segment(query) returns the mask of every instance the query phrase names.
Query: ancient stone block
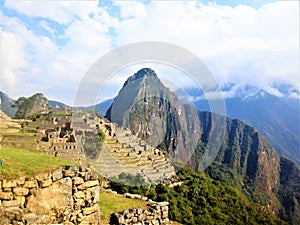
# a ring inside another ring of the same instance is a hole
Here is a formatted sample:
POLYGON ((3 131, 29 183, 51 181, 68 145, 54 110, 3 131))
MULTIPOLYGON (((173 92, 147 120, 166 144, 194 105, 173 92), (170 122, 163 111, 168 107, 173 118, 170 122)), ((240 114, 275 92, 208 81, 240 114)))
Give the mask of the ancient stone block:
POLYGON ((123 224, 125 221, 125 219, 123 215, 122 215, 118 217, 118 222, 119 224, 123 224))
POLYGON ((99 181, 97 180, 93 180, 95 181, 88 181, 79 186, 78 189, 79 190, 87 189, 87 188, 99 185, 99 181))
POLYGON ((82 221, 81 221, 80 225, 84 225, 91 224, 95 225, 100 224, 99 217, 98 213, 93 213, 93 214, 86 216, 82 217, 82 221))
POLYGON ((25 201, 25 197, 23 196, 16 196, 15 199, 17 201, 18 207, 23 208, 24 208, 25 201))
POLYGON ((51 178, 51 174, 49 173, 41 173, 37 175, 36 174, 35 179, 37 179, 38 181, 42 181, 47 180, 51 178))
POLYGON ((101 187, 98 186, 90 188, 90 190, 92 198, 92 202, 94 203, 98 203, 100 199, 100 188, 101 187))
POLYGON ((2 184, 2 188, 9 188, 16 187, 17 186, 17 182, 14 180, 3 180, 2 184))
POLYGON ((22 220, 26 222, 26 224, 32 224, 30 225, 39 224, 46 224, 50 223, 51 219, 50 220, 49 216, 43 215, 37 215, 33 213, 28 213, 30 214, 23 214, 22 219, 22 220))
POLYGON ((133 217, 132 220, 133 223, 137 223, 138 222, 138 218, 137 217, 133 217))
POLYGON ((42 189, 38 189, 34 195, 29 196, 27 202, 26 207, 33 213, 37 215, 50 215, 55 214, 59 212, 64 212, 67 210, 71 211, 73 207, 72 188, 72 183, 71 178, 64 178, 52 183, 52 185, 42 189))
POLYGON ((21 220, 22 216, 22 212, 21 209, 20 209, 17 207, 13 207, 9 208, 3 210, 4 217, 5 217, 11 220, 21 220))
POLYGON ((95 206, 84 208, 83 211, 83 215, 89 215, 93 213, 98 211, 99 207, 98 205, 93 205, 95 206))
POLYGON ((17 184, 19 185, 23 185, 25 182, 25 177, 18 177, 20 178, 16 179, 17 184))
POLYGON ((11 200, 13 198, 13 194, 10 192, 4 192, 0 191, 0 199, 3 200, 11 200))
POLYGON ((143 209, 142 208, 138 208, 137 211, 138 216, 139 215, 143 213, 143 209))
POLYGON ((2 201, 2 207, 6 208, 13 207, 17 207, 18 205, 17 201, 15 200, 11 200, 9 201, 2 201))
POLYGON ((19 187, 15 187, 13 190, 14 194, 18 196, 24 196, 28 195, 29 191, 29 189, 27 188, 19 187))
POLYGON ((85 198, 85 193, 83 191, 79 191, 75 193, 74 194, 74 198, 81 199, 85 198))
MULTIPOLYGON (((71 216, 75 216, 79 215, 81 212, 81 210, 74 210, 71 214, 71 216)), ((77 218, 78 217, 76 217, 76 218, 77 218)))
POLYGON ((62 178, 63 176, 62 168, 58 168, 60 169, 56 169, 52 174, 52 179, 54 182, 62 178))
POLYGON ((52 179, 47 179, 49 180, 45 180, 41 181, 41 187, 44 187, 42 188, 47 187, 52 184, 52 179))
POLYGON ((142 222, 143 221, 145 220, 146 216, 145 214, 140 214, 138 217, 138 221, 142 222))
POLYGON ((84 183, 84 179, 80 177, 74 177, 72 178, 74 185, 79 185, 84 183))
POLYGON ((78 199, 76 203, 75 204, 75 208, 78 209, 79 209, 85 206, 85 201, 82 199, 78 199))
POLYGON ((162 211, 162 218, 168 218, 168 211, 164 211, 163 213, 162 211))
POLYGON ((163 219, 160 221, 161 225, 167 225, 169 221, 169 220, 170 219, 167 218, 163 219))
POLYGON ((169 202, 161 202, 157 203, 160 207, 168 206, 169 204, 169 202))
POLYGON ((161 207, 161 211, 164 212, 164 211, 168 211, 168 206, 163 206, 165 207, 161 207))
POLYGON ((37 180, 29 180, 25 181, 25 182, 23 186, 23 187, 28 188, 33 188, 38 187, 38 183, 37 180))
POLYGON ((159 221, 157 220, 153 220, 152 223, 154 225, 159 225, 159 221))

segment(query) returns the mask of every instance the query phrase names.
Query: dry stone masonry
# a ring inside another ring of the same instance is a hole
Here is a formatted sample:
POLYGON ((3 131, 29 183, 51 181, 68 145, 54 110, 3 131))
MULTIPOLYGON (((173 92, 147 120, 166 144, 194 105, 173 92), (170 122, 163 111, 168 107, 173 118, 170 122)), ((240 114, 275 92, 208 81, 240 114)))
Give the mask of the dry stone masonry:
POLYGON ((11 224, 56 224, 61 223, 70 225, 73 224, 100 224, 99 217, 100 219, 99 198, 99 194, 100 188, 97 174, 92 173, 90 169, 85 167, 67 166, 48 173, 42 173, 32 178, 21 177, 14 180, 0 180, 0 225, 11 224))
POLYGON ((156 225, 164 225, 168 224, 169 220, 168 217, 169 203, 167 202, 162 202, 158 203, 154 202, 153 203, 149 203, 147 208, 127 209, 122 212, 111 214, 110 224, 118 225, 116 224, 123 225, 156 225))

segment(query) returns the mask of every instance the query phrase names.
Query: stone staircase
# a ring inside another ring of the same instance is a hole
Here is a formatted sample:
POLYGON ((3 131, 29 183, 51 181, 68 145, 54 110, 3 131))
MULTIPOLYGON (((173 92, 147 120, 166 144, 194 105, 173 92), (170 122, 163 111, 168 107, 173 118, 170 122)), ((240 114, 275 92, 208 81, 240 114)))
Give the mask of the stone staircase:
POLYGON ((103 176, 108 178, 119 175, 123 172, 133 174, 142 174, 146 182, 150 183, 154 183, 168 178, 175 174, 174 168, 171 164, 171 161, 159 150, 148 145, 142 140, 133 135, 130 130, 117 128, 115 136, 113 137, 106 135, 105 141, 103 145, 103 150, 101 151, 97 160, 92 162, 92 166, 103 176))

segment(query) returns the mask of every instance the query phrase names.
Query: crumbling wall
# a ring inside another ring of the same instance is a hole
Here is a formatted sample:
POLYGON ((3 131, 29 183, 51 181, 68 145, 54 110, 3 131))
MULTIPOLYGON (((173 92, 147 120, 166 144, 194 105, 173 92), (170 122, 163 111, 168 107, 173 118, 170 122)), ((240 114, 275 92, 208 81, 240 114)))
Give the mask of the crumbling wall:
POLYGON ((70 224, 100 224, 100 210, 98 205, 100 188, 99 183, 98 176, 90 171, 87 167, 67 166, 48 173, 41 173, 34 177, 30 178, 21 177, 13 180, 0 180, 0 224, 55 224, 59 223, 70 224))
POLYGON ((122 212, 111 214, 110 224, 117 225, 115 224, 122 225, 147 224, 152 225, 160 225, 158 224, 164 225, 168 224, 169 220, 168 217, 169 203, 167 202, 163 202, 155 203, 157 202, 153 202, 148 204, 147 208, 127 209, 122 212))

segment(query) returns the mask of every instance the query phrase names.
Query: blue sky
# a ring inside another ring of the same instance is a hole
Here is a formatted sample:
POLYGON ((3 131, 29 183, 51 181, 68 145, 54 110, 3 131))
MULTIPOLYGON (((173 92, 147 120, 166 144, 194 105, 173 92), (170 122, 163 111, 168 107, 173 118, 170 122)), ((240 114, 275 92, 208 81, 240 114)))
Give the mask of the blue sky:
MULTIPOLYGON (((48 98, 62 101, 69 104, 73 103, 77 88, 86 71, 102 56, 113 49, 131 43, 143 41, 162 41, 178 45, 196 54, 209 68, 221 88, 227 88, 224 92, 225 97, 231 97, 247 86, 251 86, 279 96, 287 95, 299 99, 300 80, 299 67, 299 1, 252 1, 248 0, 242 1, 217 0, 211 1, 103 1, 11 1, 0 1, 0 90, 15 98, 22 96, 29 96, 37 92, 43 92, 48 98), (280 88, 284 86, 284 94, 280 88)), ((127 77, 144 64, 127 67, 105 86, 105 92, 100 100, 114 96, 127 77)), ((192 87, 193 83, 186 80, 183 74, 165 66, 147 64, 155 69, 161 78, 180 84, 182 88, 192 87)))

